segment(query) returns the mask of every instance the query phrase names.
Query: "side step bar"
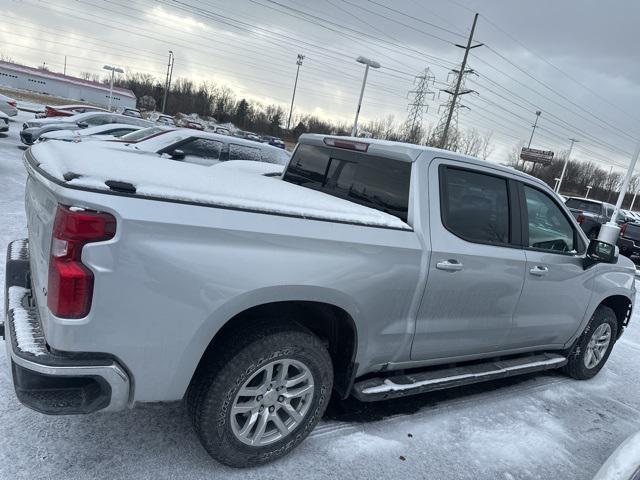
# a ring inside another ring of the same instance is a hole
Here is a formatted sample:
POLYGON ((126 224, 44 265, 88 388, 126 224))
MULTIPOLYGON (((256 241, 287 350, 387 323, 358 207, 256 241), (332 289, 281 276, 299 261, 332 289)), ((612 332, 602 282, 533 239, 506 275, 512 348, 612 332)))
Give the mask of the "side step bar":
POLYGON ((361 401, 375 401, 434 391, 534 372, 558 368, 567 364, 567 358, 561 355, 550 353, 542 353, 528 356, 487 362, 449 368, 431 369, 427 371, 389 377, 371 378, 355 383, 352 394, 361 401))

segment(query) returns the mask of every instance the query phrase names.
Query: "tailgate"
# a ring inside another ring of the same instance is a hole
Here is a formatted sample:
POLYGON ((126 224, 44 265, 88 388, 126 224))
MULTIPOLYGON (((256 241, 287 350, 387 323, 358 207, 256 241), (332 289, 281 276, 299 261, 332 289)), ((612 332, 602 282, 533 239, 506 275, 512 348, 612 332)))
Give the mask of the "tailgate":
POLYGON ((36 296, 36 302, 39 307, 41 320, 45 322, 47 317, 42 310, 47 308, 47 303, 45 295, 47 284, 49 257, 53 224, 58 203, 52 192, 33 176, 29 176, 26 186, 25 203, 30 251, 30 262, 33 292, 36 296))

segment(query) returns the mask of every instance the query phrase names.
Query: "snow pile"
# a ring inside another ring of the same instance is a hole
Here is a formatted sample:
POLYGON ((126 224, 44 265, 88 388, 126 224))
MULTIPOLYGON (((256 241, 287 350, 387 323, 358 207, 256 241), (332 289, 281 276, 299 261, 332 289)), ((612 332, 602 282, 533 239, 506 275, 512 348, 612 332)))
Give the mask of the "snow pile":
POLYGON ((176 161, 141 152, 123 150, 95 142, 74 144, 66 142, 43 142, 30 149, 41 169, 61 181, 71 177, 67 184, 109 190, 105 182, 109 180, 132 183, 136 188, 137 194, 159 198, 181 200, 227 207, 310 218, 354 223, 373 226, 410 229, 408 225, 396 217, 358 204, 283 181, 277 177, 269 177, 241 168, 208 167, 176 161))

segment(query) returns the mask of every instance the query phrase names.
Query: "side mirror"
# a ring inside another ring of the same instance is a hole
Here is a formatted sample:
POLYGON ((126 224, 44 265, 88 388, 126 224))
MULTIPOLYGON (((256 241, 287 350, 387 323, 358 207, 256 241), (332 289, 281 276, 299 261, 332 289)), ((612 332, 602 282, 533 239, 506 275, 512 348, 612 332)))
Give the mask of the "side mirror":
POLYGON ((173 150, 170 154, 171 158, 175 160, 182 160, 184 159, 186 155, 185 155, 184 151, 177 149, 175 150, 173 150))
POLYGON ((82 129, 89 127, 87 126, 89 125, 85 122, 77 122, 77 126, 82 129))
POLYGON ((589 244, 585 258, 582 266, 586 269, 597 263, 616 263, 618 257, 617 252, 617 246, 601 241, 597 239, 593 239, 589 244))

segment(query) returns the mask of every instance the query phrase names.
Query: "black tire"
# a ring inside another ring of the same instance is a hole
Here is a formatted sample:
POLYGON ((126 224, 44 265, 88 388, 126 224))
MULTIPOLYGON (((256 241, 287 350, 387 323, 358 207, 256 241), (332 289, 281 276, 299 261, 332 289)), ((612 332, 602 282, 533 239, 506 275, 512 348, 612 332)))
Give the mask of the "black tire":
POLYGON ((608 359, 617 338, 618 325, 617 318, 614 311, 610 308, 601 304, 593 314, 586 328, 572 349, 568 357, 568 363, 563 370, 570 376, 579 380, 586 380, 594 377, 602 368, 608 359), (598 364, 591 368, 587 368, 585 361, 585 357, 589 343, 598 327, 604 323, 608 324, 611 330, 611 338, 608 346, 604 354, 598 364))
POLYGON ((219 350, 205 358, 199 367, 187 393, 187 407, 197 434, 208 453, 219 462, 232 467, 247 467, 259 465, 284 456, 302 442, 313 429, 324 413, 331 395, 333 380, 333 369, 331 359, 323 343, 314 335, 302 327, 286 322, 272 322, 259 326, 252 324, 226 337, 223 345, 218 344, 219 350), (233 432, 231 424, 231 407, 239 390, 253 374, 269 363, 281 359, 292 359, 305 363, 313 377, 314 389, 310 407, 301 422, 288 436, 265 446, 251 446, 241 442, 233 432))

